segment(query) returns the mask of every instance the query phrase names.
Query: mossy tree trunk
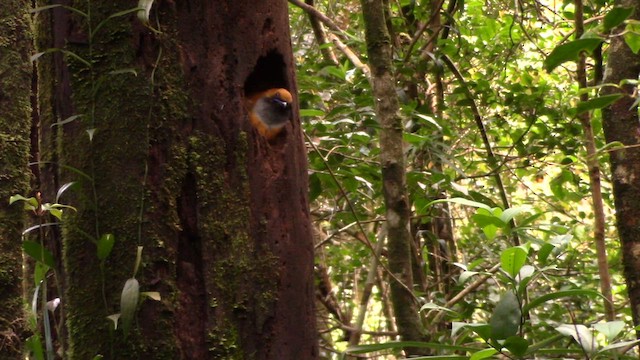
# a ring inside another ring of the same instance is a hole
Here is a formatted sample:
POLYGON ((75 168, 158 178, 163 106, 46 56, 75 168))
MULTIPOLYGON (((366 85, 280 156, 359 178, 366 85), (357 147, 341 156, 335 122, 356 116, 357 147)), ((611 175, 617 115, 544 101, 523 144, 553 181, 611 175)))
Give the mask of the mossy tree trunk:
POLYGON ((40 52, 61 42, 68 54, 55 53, 51 61, 43 58, 39 68, 50 86, 42 88, 43 129, 59 121, 65 122, 43 136, 44 154, 60 166, 48 173, 59 185, 73 180, 79 184, 67 201, 79 209, 66 219, 62 236, 66 284, 63 300, 68 318, 69 359, 89 359, 100 353, 108 359, 313 359, 317 357, 312 277, 313 251, 307 201, 306 156, 295 106, 293 120, 278 137, 268 142, 249 125, 243 98, 254 92, 281 86, 296 94, 286 1, 200 1, 155 2, 151 12, 151 31, 132 13, 118 13, 136 6, 137 2, 75 1, 69 5, 80 11, 55 9, 41 18, 55 18, 39 25, 43 40, 53 34, 48 44, 42 40, 40 52), (137 246, 144 246, 142 266, 137 276, 142 291, 160 292, 161 301, 147 300, 140 305, 132 330, 126 338, 119 327, 115 332, 106 316, 119 312, 120 291, 132 274, 137 246), (97 257, 95 240, 113 233, 116 245, 102 266, 97 257), (63 121, 79 114, 72 122, 63 121))
MULTIPOLYGON (((382 0, 361 0, 362 5, 368 56, 372 75, 373 95, 375 104, 376 116, 380 124, 380 157, 382 169, 384 201, 385 199, 388 240, 388 259, 389 269, 394 276, 390 281, 391 298, 398 331, 403 341, 422 341, 426 339, 419 315, 416 301, 412 291, 413 284, 411 247, 412 239, 409 228, 410 210, 406 187, 406 182, 402 119, 399 114, 399 103, 395 89, 395 81, 392 65, 391 41, 386 25, 382 0)), ((406 348, 407 355, 423 354, 426 350, 417 348, 406 348)))
MULTIPOLYGON (((631 85, 625 85, 619 89, 611 87, 604 87, 603 92, 607 93, 622 92, 625 96, 607 108, 603 109, 603 126, 606 142, 620 142, 626 147, 611 152, 610 157, 614 198, 618 231, 622 249, 622 258, 625 277, 630 300, 633 319, 636 326, 640 324, 640 168, 640 153, 638 137, 640 133, 637 107, 633 106, 634 100, 635 87, 631 85)), ((640 72, 640 56, 632 52, 622 36, 612 36, 608 52, 608 60, 606 74, 603 82, 617 84, 626 79, 637 79, 640 72)), ((640 0, 616 0, 615 5, 623 7, 640 7, 640 0)), ((640 19, 640 14, 636 8, 634 19, 640 19)), ((623 32, 622 28, 617 32, 623 32)))
POLYGON ((0 235, 0 311, 0 359, 19 359, 21 355, 21 344, 24 339, 25 324, 23 311, 22 262, 21 232, 25 227, 26 214, 19 203, 9 206, 9 197, 16 194, 28 195, 30 175, 28 166, 30 147, 31 106, 30 102, 32 67, 29 59, 32 49, 32 36, 29 17, 30 1, 18 0, 4 1, 0 9, 0 235))

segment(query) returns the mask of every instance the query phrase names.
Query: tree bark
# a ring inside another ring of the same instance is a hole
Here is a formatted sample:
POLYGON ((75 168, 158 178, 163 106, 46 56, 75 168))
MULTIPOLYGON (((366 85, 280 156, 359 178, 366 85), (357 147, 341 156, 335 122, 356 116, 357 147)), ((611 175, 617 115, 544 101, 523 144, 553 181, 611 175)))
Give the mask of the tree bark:
POLYGON ((30 14, 30 1, 18 0, 5 1, 0 8, 0 166, 1 171, 0 180, 0 301, 2 305, 0 312, 0 359, 16 359, 21 358, 26 325, 24 321, 23 304, 21 233, 26 223, 26 214, 20 203, 9 206, 9 197, 16 194, 28 196, 30 176, 27 164, 29 160, 30 146, 31 106, 30 102, 32 67, 29 59, 32 51, 32 36, 30 14))
MULTIPOLYGON (((618 231, 622 249, 622 258, 625 277, 630 300, 633 319, 636 326, 640 324, 640 233, 638 229, 640 218, 640 153, 638 137, 639 131, 637 107, 633 106, 634 100, 633 94, 635 87, 631 85, 626 85, 621 88, 603 87, 603 94, 621 93, 625 96, 607 108, 603 109, 603 126, 606 142, 620 142, 626 147, 610 152, 610 159, 612 175, 614 200, 615 205, 618 231)), ((625 42, 623 36, 612 36, 610 45, 604 83, 618 84, 625 79, 637 79, 640 72, 640 56, 632 52, 625 42)), ((637 7, 640 3, 636 0, 617 0, 614 5, 625 7, 637 7)), ((640 19, 640 14, 636 11, 632 18, 640 19)), ((612 32, 618 34, 624 30, 620 28, 612 32)), ((636 333, 640 338, 640 330, 636 333)))
POLYGON ((52 33, 67 44, 64 62, 41 65, 55 86, 53 91, 42 95, 43 108, 53 101, 53 92, 61 102, 46 117, 55 122, 80 114, 78 120, 64 124, 43 150, 59 158, 61 183, 72 180, 80 183, 72 201, 79 211, 65 221, 63 249, 67 283, 64 299, 68 315, 69 359, 89 359, 100 353, 107 359, 151 358, 162 359, 317 359, 313 283, 313 248, 307 202, 306 155, 295 104, 293 119, 276 139, 267 142, 249 123, 244 98, 255 92, 281 86, 296 94, 286 1, 229 1, 155 2, 150 22, 160 33, 143 26, 133 13, 104 20, 120 11, 136 8, 137 2, 75 2, 70 5, 90 16, 55 8, 54 13, 66 17, 53 22, 52 33), (111 332, 106 316, 119 312, 120 293, 126 280, 132 276, 136 247, 143 246, 143 264, 137 276, 142 290, 160 292, 161 302, 145 301, 140 305, 132 331, 126 338, 119 330, 111 332), (106 234, 115 234, 116 244, 102 267, 92 241, 106 234))
MULTIPOLYGON (((388 256, 389 268, 396 278, 391 280, 391 296, 398 329, 402 339, 408 341, 421 341, 425 339, 415 299, 410 289, 413 285, 411 262, 411 235, 409 229, 410 210, 406 190, 406 181, 402 123, 399 113, 399 105, 395 89, 395 80, 392 69, 392 55, 389 35, 385 23, 382 0, 361 0, 365 26, 365 34, 372 78, 373 92, 376 114, 381 127, 380 138, 384 201, 385 200, 388 237, 388 256)), ((408 355, 421 353, 420 349, 409 348, 405 350, 408 355)))

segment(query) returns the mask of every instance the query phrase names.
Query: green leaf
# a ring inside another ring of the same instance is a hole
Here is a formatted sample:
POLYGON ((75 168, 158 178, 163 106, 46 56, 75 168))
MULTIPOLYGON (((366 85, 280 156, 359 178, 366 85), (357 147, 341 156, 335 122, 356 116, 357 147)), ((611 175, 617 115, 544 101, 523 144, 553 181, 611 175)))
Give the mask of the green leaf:
POLYGON ((472 360, 479 360, 489 358, 491 357, 498 352, 497 350, 493 348, 488 348, 490 349, 484 349, 474 353, 469 359, 472 360))
POLYGON ((606 107, 612 104, 622 97, 624 96, 618 93, 618 94, 605 95, 587 100, 588 101, 580 102, 577 106, 577 114, 596 109, 601 109, 606 107))
POLYGON ((506 272, 514 279, 518 274, 520 270, 525 263, 527 258, 527 252, 524 248, 520 246, 508 248, 502 252, 500 256, 501 264, 501 268, 506 272))
POLYGON ((128 334, 137 308, 140 293, 139 290, 139 284, 136 278, 131 278, 126 281, 121 294, 120 309, 121 311, 119 319, 121 320, 123 330, 126 338, 128 334))
POLYGON ((500 216, 500 218, 504 223, 508 223, 514 218, 524 212, 528 211, 529 209, 528 207, 524 206, 517 206, 519 207, 515 207, 509 208, 504 210, 500 216))
POLYGON ((23 250, 26 254, 33 258, 37 261, 41 262, 51 268, 55 268, 55 264, 53 256, 51 252, 47 249, 43 247, 40 243, 32 241, 26 240, 22 244, 23 250))
POLYGON ((517 334, 521 321, 521 313, 519 301, 515 294, 511 291, 507 291, 501 298, 495 308, 490 320, 491 332, 491 338, 495 340, 501 340, 506 339, 517 334))
POLYGON ((635 55, 640 51, 640 24, 636 23, 628 23, 625 28, 624 37, 625 42, 630 48, 635 55))
POLYGON ((594 329, 601 333, 607 337, 608 341, 611 341, 618 336, 625 326, 625 323, 622 321, 611 321, 603 323, 597 323, 593 325, 594 329))
POLYGON ((614 7, 605 15, 603 23, 603 27, 604 27, 603 31, 607 32, 619 25, 623 23, 634 11, 634 7, 614 7))
POLYGON ((103 234, 97 242, 97 256, 99 260, 103 261, 108 257, 111 252, 115 242, 115 238, 113 234, 103 234))
POLYGON ((519 357, 523 356, 526 352, 529 346, 529 344, 527 340, 519 336, 511 336, 506 339, 503 345, 506 348, 513 354, 519 357))
POLYGON ((599 38, 584 38, 582 39, 577 39, 558 46, 550 53, 544 61, 544 66, 547 72, 551 72, 558 66, 567 61, 577 61, 581 52, 586 52, 584 51, 591 53, 603 40, 599 38))
POLYGON ((543 295, 533 300, 524 306, 523 310, 525 313, 538 306, 548 301, 566 297, 579 296, 601 297, 606 300, 603 295, 598 292, 593 290, 575 289, 569 290, 564 290, 551 293, 543 295))
POLYGON ((28 349, 31 355, 31 359, 40 360, 44 360, 44 351, 41 340, 38 334, 34 334, 27 339, 25 343, 25 348, 28 349))
POLYGON ((320 117, 325 116, 325 112, 321 110, 315 109, 300 109, 300 116, 303 117, 320 117))
POLYGON ((14 195, 10 197, 9 202, 10 205, 18 201, 22 201, 25 202, 24 206, 25 210, 33 211, 37 209, 39 205, 37 200, 35 197, 25 198, 24 196, 20 195, 14 195))
POLYGON ((587 352, 592 353, 597 350, 597 345, 593 336, 591 332, 586 326, 579 324, 563 324, 555 328, 558 332, 566 336, 570 336, 587 352))

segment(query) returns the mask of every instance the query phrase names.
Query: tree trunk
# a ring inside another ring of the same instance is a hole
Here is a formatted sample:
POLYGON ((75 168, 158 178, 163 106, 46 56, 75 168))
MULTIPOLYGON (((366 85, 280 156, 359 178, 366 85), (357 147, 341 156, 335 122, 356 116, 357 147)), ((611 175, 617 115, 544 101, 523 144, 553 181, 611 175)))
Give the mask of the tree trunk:
MULTIPOLYGON (((630 298, 632 314, 635 326, 640 325, 640 233, 638 229, 640 218, 640 153, 638 137, 639 131, 637 107, 633 106, 634 100, 633 94, 635 89, 634 85, 625 85, 619 90, 612 87, 604 87, 603 92, 607 94, 618 92, 627 95, 603 110, 603 128, 607 142, 621 142, 625 148, 610 152, 610 157, 613 185, 613 189, 618 231, 622 248, 622 258, 628 293, 630 298)), ((612 36, 609 50, 607 68, 604 83, 619 84, 622 79, 637 79, 640 72, 640 56, 634 54, 625 42, 623 36, 612 36)), ((640 5, 637 0, 617 0, 615 6, 632 7, 640 5)), ((640 14, 636 11, 633 17, 640 20, 640 14)), ((619 29, 613 33, 619 33, 624 29, 619 29)))
MULTIPOLYGON (((413 284, 411 246, 412 239, 409 229, 410 210, 406 190, 406 181, 402 123, 399 113, 399 105, 395 89, 395 79, 392 71, 390 38, 385 24, 383 5, 381 0, 361 0, 365 26, 365 34, 372 78, 374 103, 377 117, 381 127, 380 138, 383 189, 386 211, 388 238, 388 251, 389 269, 396 278, 391 280, 391 296, 398 329, 402 339, 406 341, 418 341, 425 340, 416 302, 411 290, 413 284)), ((408 355, 421 353, 419 349, 407 348, 408 355)))
POLYGON ((57 128, 61 129, 43 141, 45 153, 59 161, 60 183, 77 180, 79 187, 70 201, 79 211, 65 220, 63 249, 67 283, 64 300, 68 316, 69 359, 90 359, 98 353, 109 359, 317 359, 313 285, 313 249, 307 202, 306 156, 295 105, 292 120, 278 136, 268 142, 250 125, 244 100, 248 95, 271 88, 287 88, 295 97, 296 91, 288 26, 287 4, 283 1, 227 1, 155 2, 149 23, 160 32, 144 27, 134 12, 106 18, 135 7, 138 3, 76 1, 71 5, 88 16, 55 8, 53 25, 41 24, 41 33, 55 34, 49 47, 63 41, 68 52, 62 61, 40 65, 54 88, 41 94, 42 105, 56 104, 45 117, 52 123, 76 115, 82 116, 57 128), (120 330, 112 331, 106 316, 120 312, 120 293, 126 280, 132 276, 137 246, 144 246, 142 266, 136 277, 143 291, 160 292, 161 302, 146 300, 140 305, 131 331, 126 337, 120 330), (112 233, 116 240, 112 252, 101 267, 93 241, 112 233))
POLYGON ((22 263, 21 233, 25 226, 26 213, 20 203, 9 206, 9 198, 16 194, 28 195, 30 175, 28 167, 30 144, 30 118, 31 106, 30 101, 32 68, 29 58, 32 51, 32 37, 29 11, 31 1, 17 0, 5 1, 0 8, 0 166, 1 171, 0 180, 0 302, 2 306, 0 312, 0 359, 21 359, 21 344, 24 339, 25 327, 23 308, 22 263))

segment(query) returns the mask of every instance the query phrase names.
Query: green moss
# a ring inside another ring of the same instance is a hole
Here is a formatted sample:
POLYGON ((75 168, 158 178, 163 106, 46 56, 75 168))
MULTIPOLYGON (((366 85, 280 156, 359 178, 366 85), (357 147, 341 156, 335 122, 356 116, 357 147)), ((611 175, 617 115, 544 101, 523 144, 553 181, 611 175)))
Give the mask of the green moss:
POLYGON ((210 359, 247 360, 253 358, 253 356, 247 358, 242 350, 240 343, 239 335, 232 325, 233 324, 225 323, 211 330, 207 335, 207 342, 210 359))

